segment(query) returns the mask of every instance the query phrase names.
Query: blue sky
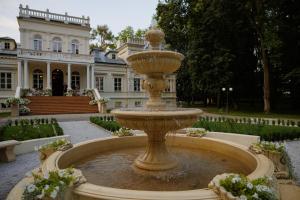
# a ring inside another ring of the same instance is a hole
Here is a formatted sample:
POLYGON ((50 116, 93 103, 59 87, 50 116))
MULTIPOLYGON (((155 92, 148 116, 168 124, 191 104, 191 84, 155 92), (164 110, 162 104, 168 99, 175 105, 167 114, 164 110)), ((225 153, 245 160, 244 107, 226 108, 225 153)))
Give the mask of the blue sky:
POLYGON ((69 15, 76 16, 89 16, 91 19, 91 27, 95 27, 97 25, 107 24, 114 34, 117 34, 128 25, 132 26, 135 30, 138 28, 146 28, 150 25, 152 16, 155 14, 155 10, 158 0, 0 0, 0 37, 7 36, 14 38, 18 43, 20 39, 19 37, 18 24, 16 18, 18 14, 20 4, 29 5, 29 8, 41 10, 45 11, 48 7, 51 13, 52 12, 64 14, 67 11, 69 15))

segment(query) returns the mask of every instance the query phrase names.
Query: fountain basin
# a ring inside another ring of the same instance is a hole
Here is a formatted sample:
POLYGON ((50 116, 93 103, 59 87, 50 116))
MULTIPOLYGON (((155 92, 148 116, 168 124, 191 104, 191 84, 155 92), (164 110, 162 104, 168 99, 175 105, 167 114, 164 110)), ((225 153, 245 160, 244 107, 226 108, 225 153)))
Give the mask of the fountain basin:
POLYGON ((168 74, 172 73, 178 69, 179 68, 184 57, 182 54, 175 52, 169 51, 165 51, 151 50, 153 51, 148 51, 137 53, 131 55, 127 58, 127 62, 137 73, 142 74, 168 74))
MULTIPOLYGON (((246 147, 238 144, 227 142, 217 139, 187 137, 183 135, 177 135, 175 136, 167 136, 167 145, 180 148, 192 148, 213 151, 231 157, 238 158, 242 164, 243 168, 247 169, 250 172, 247 174, 250 179, 253 179, 264 176, 272 176, 274 168, 273 165, 269 159, 262 155, 255 155, 248 151, 246 147)), ((87 182, 74 189, 73 192, 74 198, 83 199, 113 199, 117 200, 124 199, 154 200, 163 199, 187 200, 204 199, 220 199, 212 190, 206 188, 194 190, 176 191, 167 191, 162 192, 156 191, 142 191, 114 188, 97 185, 87 182)), ((56 169, 63 169, 86 158, 87 155, 101 154, 105 152, 129 148, 146 146, 147 138, 144 134, 140 136, 127 137, 119 138, 115 137, 93 140, 77 144, 73 148, 63 152, 56 152, 45 161, 42 167, 43 172, 56 169)))

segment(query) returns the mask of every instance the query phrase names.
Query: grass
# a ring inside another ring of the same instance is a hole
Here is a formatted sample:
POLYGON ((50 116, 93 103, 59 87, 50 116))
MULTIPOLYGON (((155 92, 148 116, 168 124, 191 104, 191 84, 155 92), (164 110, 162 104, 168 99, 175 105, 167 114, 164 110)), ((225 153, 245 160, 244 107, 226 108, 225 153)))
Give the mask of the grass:
POLYGON ((293 140, 293 139, 300 138, 300 128, 298 127, 277 126, 258 124, 249 124, 237 123, 228 121, 222 122, 215 122, 203 120, 199 121, 193 125, 193 127, 198 128, 203 128, 209 131, 222 132, 234 133, 241 134, 255 135, 260 136, 262 140, 271 141, 293 140))
POLYGON ((63 135, 63 133, 61 129, 58 125, 54 124, 44 124, 40 124, 38 125, 34 125, 14 126, 4 126, 0 131, 0 141, 11 140, 15 140, 22 141, 27 140, 41 138, 57 136, 56 135, 54 131, 53 128, 54 125, 57 135, 63 135))
MULTIPOLYGON (((229 113, 227 114, 225 110, 226 109, 221 109, 214 107, 199 107, 199 108, 208 113, 216 114, 221 115, 239 116, 243 117, 247 117, 266 118, 275 118, 284 119, 282 118, 289 119, 299 119, 300 121, 300 114, 292 113, 270 113, 266 114, 266 113, 249 109, 237 110, 235 110, 229 109, 229 113)), ((195 107, 197 107, 196 105, 195 107)))
POLYGON ((11 114, 10 112, 0 112, 0 119, 9 117, 11 114))

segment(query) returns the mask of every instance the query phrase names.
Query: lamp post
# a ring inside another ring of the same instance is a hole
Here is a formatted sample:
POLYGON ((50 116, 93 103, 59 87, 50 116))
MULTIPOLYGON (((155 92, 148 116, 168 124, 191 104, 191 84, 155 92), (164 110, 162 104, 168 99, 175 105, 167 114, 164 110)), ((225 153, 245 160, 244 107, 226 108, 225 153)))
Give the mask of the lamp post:
POLYGON ((229 92, 232 92, 233 90, 233 88, 231 87, 227 88, 223 87, 222 90, 224 93, 226 90, 226 111, 227 115, 229 111, 229 92))

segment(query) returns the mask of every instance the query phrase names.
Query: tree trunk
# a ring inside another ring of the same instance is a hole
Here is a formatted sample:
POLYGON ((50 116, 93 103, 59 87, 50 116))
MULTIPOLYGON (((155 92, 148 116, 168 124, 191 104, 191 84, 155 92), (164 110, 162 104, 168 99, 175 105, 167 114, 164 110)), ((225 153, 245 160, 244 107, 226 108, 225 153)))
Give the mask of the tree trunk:
POLYGON ((264 111, 265 113, 269 113, 270 111, 270 83, 269 79, 270 73, 270 67, 268 59, 266 50, 263 47, 262 49, 262 56, 264 72, 264 111))

